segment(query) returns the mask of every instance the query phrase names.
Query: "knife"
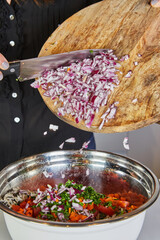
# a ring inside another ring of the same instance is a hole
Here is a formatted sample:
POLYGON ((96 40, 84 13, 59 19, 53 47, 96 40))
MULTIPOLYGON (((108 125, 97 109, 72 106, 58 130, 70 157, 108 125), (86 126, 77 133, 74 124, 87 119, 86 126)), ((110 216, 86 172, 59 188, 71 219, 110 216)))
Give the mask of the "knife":
POLYGON ((83 60, 85 58, 89 57, 93 57, 101 52, 105 52, 108 50, 106 49, 84 49, 86 50, 81 50, 51 55, 43 57, 34 58, 23 60, 10 62, 9 64, 9 68, 6 70, 0 70, 1 71, 2 71, 4 77, 8 75, 10 75, 15 74, 19 81, 21 82, 39 77, 45 70, 55 69, 61 66, 67 66, 73 62, 75 62, 79 60, 83 60))

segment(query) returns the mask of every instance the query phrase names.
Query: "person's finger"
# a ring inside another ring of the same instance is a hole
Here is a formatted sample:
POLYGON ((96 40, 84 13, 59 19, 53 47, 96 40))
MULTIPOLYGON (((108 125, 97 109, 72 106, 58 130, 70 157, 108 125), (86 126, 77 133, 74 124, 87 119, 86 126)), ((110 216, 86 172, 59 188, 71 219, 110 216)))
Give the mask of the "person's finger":
POLYGON ((1 71, 0 74, 0 82, 3 78, 3 75, 1 71))
POLYGON ((9 64, 5 57, 1 54, 0 55, 0 68, 4 70, 8 69, 9 65, 9 64))
POLYGON ((160 7, 160 0, 151 0, 151 6, 154 7, 160 7))

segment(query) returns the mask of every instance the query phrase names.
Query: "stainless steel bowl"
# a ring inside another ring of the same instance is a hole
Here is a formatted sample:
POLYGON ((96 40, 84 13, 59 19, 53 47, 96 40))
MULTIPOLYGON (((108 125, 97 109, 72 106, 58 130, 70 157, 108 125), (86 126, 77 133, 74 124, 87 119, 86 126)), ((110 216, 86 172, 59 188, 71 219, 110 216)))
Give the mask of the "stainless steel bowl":
MULTIPOLYGON (((105 193, 107 190, 107 180, 104 176, 104 173, 111 171, 117 174, 131 184, 132 188, 143 194, 148 198, 147 202, 137 209, 129 213, 115 218, 99 220, 94 222, 70 223, 47 221, 48 222, 42 220, 30 218, 19 214, 11 210, 1 203, 0 204, 0 208, 6 213, 17 219, 27 222, 36 223, 40 225, 59 227, 80 228, 94 225, 103 225, 109 223, 113 223, 122 222, 122 220, 130 219, 144 211, 154 203, 158 196, 159 192, 159 183, 157 178, 148 168, 136 161, 123 156, 107 152, 87 150, 80 154, 75 151, 56 151, 35 155, 18 161, 4 168, 0 173, 0 190, 1 188, 0 197, 2 197, 9 190, 15 187, 20 187, 31 183, 30 179, 34 179, 35 176, 41 176, 43 171, 52 172, 55 183, 64 182, 69 179, 73 179, 77 182, 87 185, 93 186, 98 192, 105 193)), ((36 180, 33 184, 33 186, 41 179, 36 178, 36 180)))

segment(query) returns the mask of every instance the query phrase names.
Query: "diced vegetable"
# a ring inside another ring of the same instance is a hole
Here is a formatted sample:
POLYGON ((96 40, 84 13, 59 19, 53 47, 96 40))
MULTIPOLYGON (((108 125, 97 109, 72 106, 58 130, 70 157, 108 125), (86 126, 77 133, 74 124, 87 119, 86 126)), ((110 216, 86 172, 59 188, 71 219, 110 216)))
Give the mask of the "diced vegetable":
MULTIPOLYGON (((53 105, 58 103, 59 106, 57 112, 58 116, 70 115, 74 119, 76 123, 83 121, 86 127, 90 128, 93 122, 96 115, 100 110, 100 108, 106 106, 108 101, 108 97, 114 89, 116 87, 119 85, 119 81, 117 73, 121 65, 118 62, 118 58, 114 55, 113 50, 109 49, 104 52, 102 52, 94 56, 89 57, 72 63, 68 66, 63 66, 56 69, 46 70, 38 80, 31 84, 32 87, 37 88, 41 87, 44 91, 44 96, 50 98, 54 101, 53 105)), ((109 118, 103 119, 99 127, 102 128, 105 122, 109 120, 114 117, 116 112, 116 108, 110 109, 111 113, 109 118)))
POLYGON ((41 186, 34 192, 19 190, 19 193, 24 193, 24 199, 17 204, 12 204, 12 209, 20 214, 35 218, 46 220, 55 221, 62 221, 77 222, 92 221, 106 218, 115 217, 132 211, 137 208, 144 203, 147 199, 142 195, 132 191, 119 193, 114 193, 105 195, 100 193, 96 192, 93 187, 89 186, 85 186, 76 183, 72 180, 68 180, 65 184, 60 183, 60 184, 53 187, 48 184, 47 187, 41 186))

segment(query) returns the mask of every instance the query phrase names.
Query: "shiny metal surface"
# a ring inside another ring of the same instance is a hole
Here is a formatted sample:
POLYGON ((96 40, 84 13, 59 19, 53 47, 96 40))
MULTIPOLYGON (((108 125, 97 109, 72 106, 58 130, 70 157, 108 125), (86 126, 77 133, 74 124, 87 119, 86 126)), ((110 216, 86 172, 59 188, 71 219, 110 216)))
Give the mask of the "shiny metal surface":
POLYGON ((131 212, 116 218, 99 220, 94 222, 72 223, 65 223, 63 222, 59 223, 51 221, 46 221, 30 218, 16 213, 9 209, 0 202, 0 208, 4 211, 16 217, 29 221, 58 226, 70 226, 74 227, 79 226, 87 226, 93 224, 98 224, 122 220, 133 216, 145 210, 152 205, 157 198, 159 193, 159 183, 157 177, 147 168, 134 160, 119 155, 106 152, 91 150, 93 151, 87 150, 80 154, 75 151, 56 151, 35 155, 18 161, 4 168, 0 173, 0 197, 4 195, 6 192, 14 187, 19 187, 27 183, 31 184, 30 179, 41 175, 43 171, 52 172, 55 183, 65 182, 69 179, 73 179, 76 181, 85 185, 90 185, 96 189, 99 192, 105 193, 106 189, 106 180, 104 177, 104 173, 111 171, 126 179, 132 186, 132 187, 148 197, 148 201, 139 208, 131 212))
POLYGON ((24 81, 35 78, 39 77, 42 73, 43 71, 51 69, 55 69, 61 66, 66 66, 70 64, 72 62, 76 62, 74 61, 85 59, 83 58, 94 56, 99 53, 103 51, 104 52, 107 50, 105 49, 96 49, 90 50, 92 49, 88 49, 84 50, 81 50, 63 53, 51 55, 43 57, 36 58, 24 60, 20 61, 20 72, 19 81, 24 81))

